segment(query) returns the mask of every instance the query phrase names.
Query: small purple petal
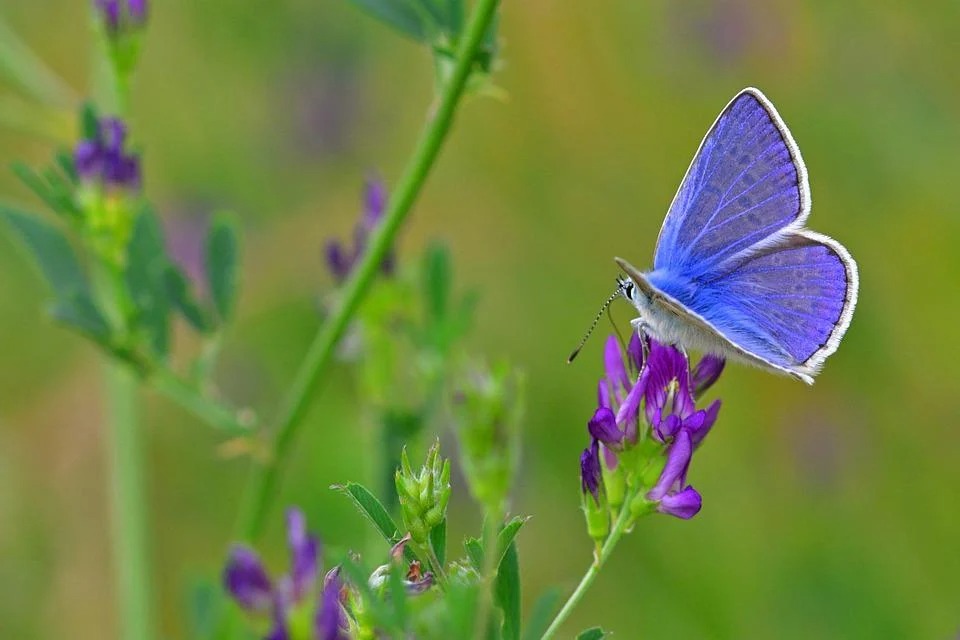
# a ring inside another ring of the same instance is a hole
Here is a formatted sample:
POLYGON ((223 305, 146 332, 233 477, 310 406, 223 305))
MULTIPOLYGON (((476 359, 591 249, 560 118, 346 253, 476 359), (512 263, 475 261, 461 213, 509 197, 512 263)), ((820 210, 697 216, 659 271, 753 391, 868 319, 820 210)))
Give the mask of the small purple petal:
POLYGON ((349 273, 352 267, 352 259, 348 257, 345 248, 339 241, 331 240, 326 245, 325 250, 325 254, 327 265, 331 273, 338 282, 344 280, 349 273))
POLYGON ((660 420, 654 427, 654 434, 660 442, 665 442, 674 436, 680 429, 682 421, 678 416, 671 414, 665 418, 660 420))
POLYGON ((335 576, 325 584, 322 595, 320 605, 315 616, 314 625, 317 640, 339 640, 347 636, 342 631, 348 626, 340 602, 340 595, 341 585, 339 577, 335 576))
POLYGON ((639 372, 643 369, 644 359, 644 344, 638 332, 633 332, 630 340, 628 344, 627 351, 630 362, 635 372, 639 372))
POLYGON ((100 120, 100 126, 103 143, 105 150, 118 154, 122 153, 127 133, 125 124, 119 118, 105 117, 100 120))
POLYGON ((313 589, 318 570, 318 542, 317 538, 309 534, 306 527, 306 520, 302 512, 295 508, 290 508, 287 512, 288 543, 290 548, 292 568, 290 572, 293 602, 297 602, 313 589))
POLYGON ((683 519, 689 519, 696 515, 701 509, 702 503, 702 499, 699 493, 693 487, 689 486, 675 494, 664 496, 661 500, 657 508, 660 512, 683 519))
POLYGON ((703 357, 696 366, 692 374, 693 396, 699 397, 714 384, 721 374, 725 366, 725 359, 719 356, 708 354, 703 357))
POLYGON ((362 220, 363 225, 368 231, 372 231, 379 222, 385 211, 387 203, 387 192, 384 184, 379 179, 371 178, 366 181, 364 192, 364 214, 362 220))
POLYGON ((715 423, 721 406, 721 401, 717 398, 703 413, 703 421, 700 426, 691 430, 691 437, 692 443, 695 448, 700 445, 715 423))
POLYGON ((137 26, 141 26, 146 23, 147 17, 147 0, 127 0, 128 13, 132 22, 137 26))
POLYGON ((610 393, 608 384, 606 378, 602 378, 598 384, 598 406, 604 407, 612 409, 612 406, 610 400, 610 393))
POLYGON ((119 29, 120 21, 120 7, 119 0, 95 0, 95 6, 100 12, 103 18, 108 31, 112 35, 116 34, 119 29))
POLYGON ((404 584, 406 592, 411 595, 417 595, 427 592, 434 583, 434 575, 430 572, 425 572, 418 581, 405 580, 404 584))
POLYGON ((599 407, 588 423, 588 429, 592 437, 597 440, 612 448, 619 448, 622 443, 623 434, 617 426, 616 420, 612 411, 605 407, 599 407))
POLYGON ((102 165, 102 159, 100 147, 97 142, 90 140, 82 140, 76 146, 74 152, 74 162, 77 174, 80 179, 85 181, 94 179, 98 177, 100 173, 102 165))
POLYGON ((637 438, 637 422, 639 415, 639 407, 644 391, 646 378, 641 375, 630 390, 617 411, 616 418, 616 423, 620 425, 625 425, 624 430, 627 438, 631 443, 635 443, 637 438))
POLYGON ((594 440, 591 446, 587 448, 582 452, 580 460, 581 476, 581 487, 584 494, 589 492, 593 497, 596 502, 599 502, 599 490, 601 479, 601 472, 599 458, 599 445, 598 441, 594 440))
POLYGON ((615 397, 619 390, 629 388, 629 379, 623 361, 618 342, 616 337, 611 335, 607 340, 604 351, 604 359, 606 375, 608 381, 613 388, 615 397))
POLYGON ((682 484, 691 460, 692 446, 689 432, 682 428, 677 434, 673 442, 666 452, 667 460, 664 468, 656 485, 648 492, 647 496, 650 500, 659 501, 665 496, 672 491, 677 483, 682 484))
POLYGON ((603 461, 606 468, 611 471, 616 470, 619 460, 615 451, 605 446, 600 446, 603 457, 603 461))
POLYGON ((251 611, 264 613, 272 607, 272 587, 271 582, 256 552, 244 546, 236 545, 231 549, 227 563, 223 573, 223 579, 224 587, 243 608, 251 611))

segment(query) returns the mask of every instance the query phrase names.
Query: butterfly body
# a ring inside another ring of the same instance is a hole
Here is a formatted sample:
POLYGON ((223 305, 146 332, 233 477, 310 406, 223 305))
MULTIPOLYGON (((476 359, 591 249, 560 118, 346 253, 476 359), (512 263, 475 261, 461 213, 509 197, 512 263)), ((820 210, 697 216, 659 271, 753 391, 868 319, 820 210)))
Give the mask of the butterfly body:
POLYGON ((804 228, 810 209, 810 193, 806 169, 793 138, 771 103, 756 89, 748 88, 739 93, 721 113, 701 144, 664 220, 651 272, 642 272, 620 258, 616 260, 634 285, 621 290, 641 315, 636 324, 660 341, 728 357, 812 383, 826 358, 835 351, 850 322, 858 293, 857 266, 847 250, 835 240, 804 228))

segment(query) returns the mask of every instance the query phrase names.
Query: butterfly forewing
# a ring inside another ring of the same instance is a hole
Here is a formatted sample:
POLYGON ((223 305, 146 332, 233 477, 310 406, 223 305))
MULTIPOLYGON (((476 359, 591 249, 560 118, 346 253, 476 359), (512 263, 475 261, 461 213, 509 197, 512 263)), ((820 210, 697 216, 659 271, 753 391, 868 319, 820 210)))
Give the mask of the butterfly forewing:
POLYGON ((705 137, 686 174, 665 219, 658 242, 654 262, 655 269, 669 269, 693 277, 715 269, 726 261, 775 236, 789 226, 800 223, 809 211, 809 192, 805 170, 796 145, 771 104, 756 89, 746 89, 736 96, 720 115, 705 137))

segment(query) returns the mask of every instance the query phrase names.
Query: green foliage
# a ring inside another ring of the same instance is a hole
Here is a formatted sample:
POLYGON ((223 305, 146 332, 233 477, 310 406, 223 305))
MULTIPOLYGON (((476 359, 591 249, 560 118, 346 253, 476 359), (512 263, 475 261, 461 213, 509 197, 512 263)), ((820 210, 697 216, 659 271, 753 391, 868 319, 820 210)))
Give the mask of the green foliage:
POLYGON ((77 292, 89 290, 89 284, 72 247, 64 234, 56 228, 35 216, 24 213, 7 206, 0 205, 0 217, 14 233, 40 270, 55 296, 66 297, 77 292))
POLYGON ((75 202, 73 194, 73 166, 71 160, 62 171, 69 171, 66 178, 53 168, 45 169, 42 176, 23 163, 17 162, 12 165, 11 169, 15 175, 25 186, 45 203, 52 211, 66 218, 79 219, 81 215, 80 210, 75 202))
POLYGON ((504 640, 519 640, 521 627, 521 594, 519 561, 515 541, 511 539, 498 566, 494 587, 496 604, 502 613, 502 621, 500 637, 504 640))
POLYGON ((168 293, 166 278, 168 263, 160 224, 150 207, 144 207, 135 219, 130 240, 127 246, 124 277, 128 295, 133 305, 130 318, 131 325, 145 337, 154 355, 162 359, 166 357, 169 351, 171 302, 168 293))
POLYGON ((582 632, 577 636, 577 640, 602 640, 607 634, 599 627, 593 627, 582 632))
POLYGON ((208 283, 216 310, 222 322, 230 321, 235 305, 238 285, 239 247, 238 235, 235 218, 226 214, 219 214, 213 220, 206 240, 205 263, 208 283))
POLYGON ((110 324, 100 311, 86 290, 78 290, 57 298, 50 309, 51 316, 55 321, 84 335, 105 348, 111 348, 112 332, 110 324))
POLYGON ((447 505, 451 496, 450 477, 451 469, 449 459, 443 459, 439 454, 439 442, 435 442, 429 449, 426 461, 416 474, 410 464, 406 449, 403 449, 401 467, 395 472, 395 485, 405 527, 410 533, 414 541, 421 545, 428 544, 431 531, 445 521, 447 505))
POLYGON ((475 369, 463 375, 459 389, 459 398, 455 405, 456 429, 461 441, 461 458, 465 475, 474 498, 490 513, 502 513, 519 453, 519 425, 523 411, 523 387, 519 376, 505 363, 491 370, 475 369))
POLYGON ((398 32, 419 42, 427 42, 435 25, 430 14, 423 5, 427 2, 420 3, 416 0, 412 2, 405 0, 349 0, 354 4, 374 17, 378 19, 398 32))
POLYGON ((378 499, 368 489, 357 483, 350 482, 343 485, 332 485, 333 489, 348 497, 361 514, 370 521, 387 542, 393 545, 400 541, 402 535, 400 529, 378 499))

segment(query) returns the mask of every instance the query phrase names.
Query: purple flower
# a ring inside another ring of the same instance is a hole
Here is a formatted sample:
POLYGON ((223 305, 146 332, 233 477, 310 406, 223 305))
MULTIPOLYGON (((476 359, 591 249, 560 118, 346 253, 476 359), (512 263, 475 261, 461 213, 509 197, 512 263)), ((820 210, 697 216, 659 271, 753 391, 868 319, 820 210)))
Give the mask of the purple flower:
POLYGON ((121 35, 124 25, 128 24, 136 28, 142 27, 147 21, 147 0, 94 0, 94 8, 100 16, 108 34, 112 39, 121 35))
POLYGON ((600 407, 608 409, 614 413, 616 425, 631 445, 636 443, 638 432, 639 405, 643 394, 643 387, 638 378, 643 366, 643 346, 639 337, 634 333, 628 346, 626 360, 624 360, 616 337, 610 336, 605 344, 604 359, 605 377, 600 380, 598 386, 598 403, 600 407))
POLYGON ((692 379, 693 393, 694 397, 699 397, 714 384, 719 377, 723 370, 725 365, 725 358, 711 354, 707 354, 698 362, 692 373, 692 379))
POLYGON ((692 487, 686 485, 686 476, 692 455, 693 447, 690 435, 686 429, 681 429, 666 452, 666 463, 657 483, 647 494, 647 499, 657 503, 657 511, 683 519, 690 519, 700 511, 702 504, 701 495, 692 487))
MULTIPOLYGON (((361 216, 354 229, 354 242, 352 248, 336 239, 328 241, 325 248, 325 256, 327 265, 336 281, 340 283, 344 281, 362 256, 367 247, 369 239, 380 223, 385 212, 388 198, 385 186, 377 179, 370 178, 366 181, 364 191, 364 206, 361 216)), ((384 258, 380 266, 381 272, 387 275, 392 275, 394 267, 394 256, 391 250, 384 258)))
POLYGON ((99 184, 106 188, 121 189, 138 192, 142 182, 139 155, 124 150, 127 134, 126 127, 122 121, 116 118, 105 117, 100 119, 95 136, 91 139, 85 139, 78 142, 74 150, 74 163, 79 178, 86 183, 99 184))
POLYGON ((318 559, 319 540, 307 531, 304 515, 298 509, 292 508, 287 511, 288 542, 291 558, 291 571, 272 582, 257 553, 242 545, 235 545, 230 552, 223 576, 224 587, 239 605, 246 610, 256 614, 272 613, 273 625, 267 640, 281 640, 287 637, 287 614, 293 608, 307 602, 315 592, 319 568, 318 559))
POLYGON ((317 640, 344 640, 349 637, 345 631, 348 627, 348 622, 340 602, 340 596, 342 585, 339 576, 339 569, 330 572, 325 580, 320 603, 314 619, 314 628, 317 640))
POLYGON ((601 478, 601 472, 599 456, 599 444, 597 440, 593 440, 592 444, 582 452, 580 459, 581 479, 581 486, 584 496, 589 492, 593 497, 595 502, 599 502, 599 493, 601 478))
MULTIPOLYGON (((645 477, 646 484, 632 486, 640 492, 637 510, 644 503, 662 512, 685 519, 693 517, 701 509, 701 497, 693 488, 686 485, 686 476, 693 451, 700 445, 715 423, 721 406, 719 399, 703 409, 696 408, 696 397, 716 382, 724 367, 724 359, 713 356, 705 356, 692 371, 686 354, 676 347, 633 334, 624 355, 615 337, 608 338, 604 351, 604 375, 598 386, 598 407, 587 424, 592 446, 583 451, 580 460, 582 493, 591 493, 598 507, 601 491, 606 497, 606 503, 615 509, 622 503, 624 492, 636 479, 630 475, 648 467, 656 469, 663 463, 662 471, 652 488, 653 478, 645 477), (639 457, 626 454, 638 444, 642 444, 639 457), (621 469, 620 460, 627 460, 631 468, 621 469)), ((588 530, 591 521, 588 513, 588 530)))
POLYGON ((137 26, 142 26, 146 23, 148 10, 147 0, 127 0, 128 14, 132 23, 137 26))
MULTIPOLYGON (((696 410, 688 361, 685 355, 675 347, 666 345, 650 340, 650 355, 642 376, 643 380, 645 411, 648 422, 652 427, 655 437, 662 442, 668 441, 682 428, 689 430, 695 445, 700 443, 712 427, 719 412, 720 404, 719 399, 705 410, 696 410)), ((724 367, 722 359, 719 364, 709 362, 701 372, 701 382, 712 385, 724 367)))

